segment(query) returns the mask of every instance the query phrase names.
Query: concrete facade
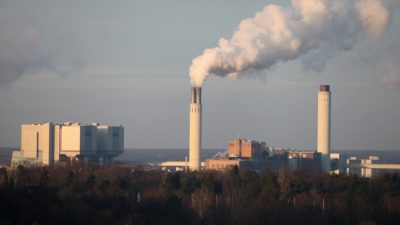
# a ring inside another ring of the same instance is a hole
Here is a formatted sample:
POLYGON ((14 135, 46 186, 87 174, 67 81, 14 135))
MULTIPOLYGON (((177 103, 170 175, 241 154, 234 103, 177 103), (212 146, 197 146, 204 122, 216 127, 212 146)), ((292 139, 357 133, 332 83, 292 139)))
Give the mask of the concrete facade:
POLYGON ((103 153, 109 155, 115 155, 115 156, 119 155, 123 153, 124 145, 124 128, 121 126, 108 126, 104 125, 92 124, 97 127, 97 152, 99 153, 103 153))
POLYGON ((124 128, 121 126, 114 127, 95 124, 89 125, 83 125, 79 123, 73 123, 55 124, 51 122, 40 124, 21 124, 21 150, 13 152, 12 161, 12 165, 25 164, 32 164, 51 165, 63 159, 74 159, 87 161, 98 163, 111 162, 112 158, 123 153, 124 149, 124 128))
POLYGON ((21 125, 21 152, 13 152, 12 161, 19 160, 21 160, 25 158, 30 159, 34 159, 30 162, 35 163, 40 162, 45 165, 53 164, 54 160, 54 128, 53 130, 54 125, 51 123, 40 124, 42 125, 32 124, 25 124, 21 125))
POLYGON ((82 125, 78 123, 72 124, 65 124, 60 127, 60 140, 61 150, 62 154, 64 154, 68 157, 74 157, 81 154, 84 155, 95 155, 97 150, 97 133, 96 127, 89 125, 82 125))

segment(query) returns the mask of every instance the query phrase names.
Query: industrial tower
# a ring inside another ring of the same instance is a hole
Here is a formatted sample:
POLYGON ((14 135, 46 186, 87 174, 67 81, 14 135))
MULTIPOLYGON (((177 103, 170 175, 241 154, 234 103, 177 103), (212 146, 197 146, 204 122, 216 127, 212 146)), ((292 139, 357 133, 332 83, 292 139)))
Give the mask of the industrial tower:
POLYGON ((331 116, 331 94, 329 85, 321 85, 318 94, 318 104, 317 139, 317 150, 321 155, 321 167, 324 172, 330 172, 330 138, 331 116))
POLYGON ((201 159, 200 154, 201 150, 202 114, 201 91, 201 87, 192 87, 191 92, 190 114, 189 129, 189 168, 192 170, 200 170, 201 166, 200 159, 201 159))

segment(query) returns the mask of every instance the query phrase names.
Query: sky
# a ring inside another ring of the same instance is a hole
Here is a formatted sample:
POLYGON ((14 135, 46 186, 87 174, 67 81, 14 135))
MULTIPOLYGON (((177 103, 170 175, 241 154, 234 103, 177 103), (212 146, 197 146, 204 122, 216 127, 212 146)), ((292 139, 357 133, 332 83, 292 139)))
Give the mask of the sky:
MULTIPOLYGON (((190 92, 189 69, 194 59, 203 53, 204 49, 217 47, 220 38, 230 39, 243 19, 251 18, 269 4, 276 4, 286 7, 291 5, 290 1, 187 1, 182 0, 160 1, 100 1, 21 0, 17 1, 0 0, 0 146, 18 147, 20 140, 20 124, 25 123, 76 121, 86 123, 96 122, 112 125, 123 125, 125 129, 125 148, 187 148, 190 92)), ((332 54, 322 68, 315 70, 307 68, 304 63, 309 57, 280 61, 255 76, 246 76, 235 80, 213 76, 208 77, 203 86, 203 148, 226 148, 230 139, 238 137, 264 141, 270 146, 297 149, 316 149, 317 92, 320 84, 330 84, 332 93, 332 150, 357 149, 400 150, 400 4, 394 0, 383 1, 390 13, 387 25, 379 38, 357 38, 352 48, 332 54)))

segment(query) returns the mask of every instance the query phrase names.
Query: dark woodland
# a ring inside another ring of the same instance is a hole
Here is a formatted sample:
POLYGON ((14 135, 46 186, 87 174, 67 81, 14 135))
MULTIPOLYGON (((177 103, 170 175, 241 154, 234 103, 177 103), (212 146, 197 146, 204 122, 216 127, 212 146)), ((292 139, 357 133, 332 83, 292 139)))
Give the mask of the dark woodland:
POLYGON ((260 173, 234 168, 225 172, 208 171, 196 172, 169 172, 120 166, 98 167, 81 166, 77 165, 69 166, 60 166, 27 168, 20 166, 14 170, 0 169, 0 224, 20 225, 47 224, 122 224, 205 225, 209 224, 228 225, 248 225, 329 224, 351 225, 400 224, 400 175, 393 173, 387 173, 370 179, 354 176, 319 174, 302 171, 291 173, 282 170, 278 173, 267 171, 260 173))

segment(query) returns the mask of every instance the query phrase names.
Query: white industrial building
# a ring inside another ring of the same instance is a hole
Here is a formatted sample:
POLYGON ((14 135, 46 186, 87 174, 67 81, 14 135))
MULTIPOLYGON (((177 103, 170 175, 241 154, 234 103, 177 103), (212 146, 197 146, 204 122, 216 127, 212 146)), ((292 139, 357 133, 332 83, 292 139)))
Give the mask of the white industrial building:
POLYGON ((124 128, 121 126, 108 126, 95 123, 89 125, 85 125, 78 123, 67 122, 63 124, 57 124, 50 122, 39 124, 21 124, 21 143, 20 150, 13 152, 11 165, 28 164, 51 165, 59 161, 74 160, 97 163, 101 164, 111 162, 112 158, 122 154, 124 150, 124 128))

